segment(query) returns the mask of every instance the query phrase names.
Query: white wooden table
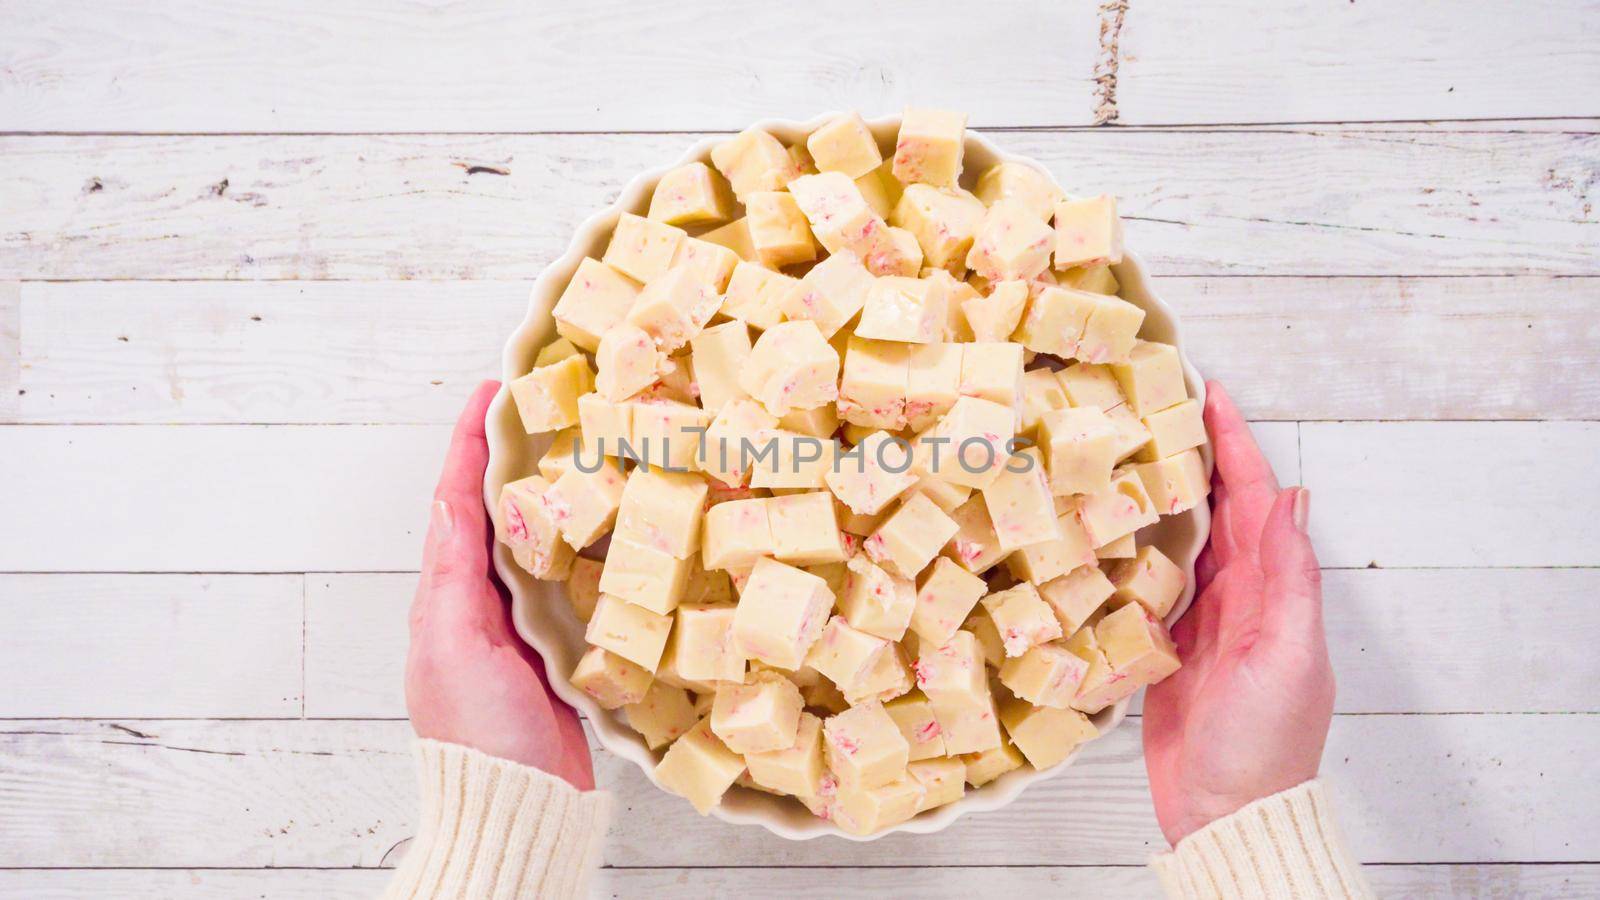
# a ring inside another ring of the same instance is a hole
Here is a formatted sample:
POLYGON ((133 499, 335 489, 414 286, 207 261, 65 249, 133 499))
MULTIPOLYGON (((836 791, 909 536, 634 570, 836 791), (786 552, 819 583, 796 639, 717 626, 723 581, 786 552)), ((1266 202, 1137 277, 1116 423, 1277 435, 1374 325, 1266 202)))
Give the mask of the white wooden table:
MULTIPOLYGON (((0 282, 0 407, 0 896, 365 896, 379 889, 413 827, 414 798, 399 677, 425 503, 454 413, 521 315, 529 280, 627 178, 709 131, 851 106, 876 115, 913 101, 970 110, 972 126, 1050 165, 1065 184, 1120 194, 1129 236, 1181 313, 1197 364, 1235 391, 1284 479, 1310 485, 1340 694, 1325 771, 1340 793, 1346 828, 1379 888, 1404 897, 1599 894, 1600 604, 1600 254, 1600 4, 1594 0, 1350 2, 927 3, 554 4, 275 0, 6 0, 0 3, 0 282)), ((780 895, 810 885, 822 896, 1155 892, 1143 861, 1163 845, 1151 812, 1134 718, 1069 772, 1011 806, 927 838, 794 844, 699 817, 602 752, 596 774, 620 799, 597 890, 620 896, 780 895)))

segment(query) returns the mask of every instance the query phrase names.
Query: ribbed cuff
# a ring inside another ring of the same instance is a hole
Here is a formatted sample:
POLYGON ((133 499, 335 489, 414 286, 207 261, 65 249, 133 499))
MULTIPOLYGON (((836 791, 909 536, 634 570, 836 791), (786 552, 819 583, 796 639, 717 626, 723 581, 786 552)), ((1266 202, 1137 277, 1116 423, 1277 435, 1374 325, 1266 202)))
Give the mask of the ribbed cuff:
POLYGON ((457 745, 422 739, 415 743, 422 804, 418 830, 384 895, 392 900, 416 898, 563 898, 580 896, 589 871, 598 863, 600 840, 605 831, 610 796, 602 792, 581 792, 559 777, 457 745))
POLYGON ((1329 801, 1320 781, 1314 780, 1256 801, 1185 837, 1172 852, 1154 857, 1151 863, 1170 898, 1372 898, 1372 893, 1361 872, 1359 863, 1352 857, 1334 820, 1329 801))

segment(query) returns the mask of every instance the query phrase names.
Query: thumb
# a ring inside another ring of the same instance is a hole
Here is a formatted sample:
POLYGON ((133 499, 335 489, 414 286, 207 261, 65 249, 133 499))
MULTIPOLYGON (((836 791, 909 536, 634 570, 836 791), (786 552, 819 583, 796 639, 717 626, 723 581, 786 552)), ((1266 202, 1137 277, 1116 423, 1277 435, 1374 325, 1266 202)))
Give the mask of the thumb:
POLYGON ((1259 560, 1263 577, 1264 595, 1261 614, 1262 639, 1271 646, 1316 646, 1324 642, 1322 612, 1321 571, 1306 529, 1309 513, 1310 492, 1299 487, 1280 491, 1274 501, 1263 529, 1259 560))
POLYGON ((482 583, 488 571, 488 518, 482 494, 484 474, 488 456, 484 423, 487 408, 498 387, 496 382, 485 382, 475 391, 458 420, 434 496, 422 564, 422 589, 482 583))

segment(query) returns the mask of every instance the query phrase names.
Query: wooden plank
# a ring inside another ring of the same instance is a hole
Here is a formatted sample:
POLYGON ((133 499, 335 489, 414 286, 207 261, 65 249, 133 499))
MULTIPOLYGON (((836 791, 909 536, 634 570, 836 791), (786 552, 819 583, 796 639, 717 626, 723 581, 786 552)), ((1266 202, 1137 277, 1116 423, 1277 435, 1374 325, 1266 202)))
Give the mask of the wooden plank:
POLYGON ((109 282, 31 283, 22 288, 28 325, 22 356, 21 420, 30 422, 217 423, 453 423, 464 399, 479 380, 498 374, 501 343, 525 316, 529 282, 417 282, 109 282))
POLYGON ((220 897, 238 898, 253 897, 280 900, 359 900, 378 896, 393 873, 384 869, 289 870, 285 869, 52 869, 0 871, 0 896, 44 900, 84 900, 88 898, 116 898, 120 900, 209 900, 220 897))
POLYGON ((0 717, 292 717, 301 714, 302 585, 298 576, 60 575, 0 575, 0 664, 0 717))
POLYGON ((1322 565, 1336 567, 1411 567, 1600 566, 1600 544, 1593 536, 1589 515, 1600 503, 1600 483, 1581 469, 1600 455, 1600 422, 1365 422, 1361 423, 1306 423, 1300 427, 1304 481, 1313 491, 1312 524, 1322 565))
MULTIPOLYGON (((602 208, 635 173, 676 159, 700 135, 582 135, 344 136, 0 136, 0 201, 8 215, 0 240, 0 277, 35 279, 530 279, 564 248, 577 222, 602 208)), ((1002 132, 991 135, 1006 149, 1039 159, 1072 191, 1116 193, 1128 222, 1128 243, 1158 274, 1391 275, 1464 274, 1597 274, 1592 172, 1600 137, 1592 133, 1517 133, 1319 129, 1002 132)))
POLYGON ((0 421, 10 421, 18 416, 21 406, 21 284, 0 282, 0 421))
POLYGON ((307 717, 360 718, 406 718, 403 677, 409 637, 408 609, 418 581, 414 573, 360 575, 320 574, 305 576, 306 713, 307 717))
POLYGON ((328 5, 299 0, 240 0, 229 4, 172 3, 155 12, 137 2, 76 2, 36 6, 11 18, 0 52, 10 68, 0 99, 0 122, 18 131, 275 132, 492 131, 737 128, 754 119, 783 115, 804 118, 832 108, 897 109, 913 100, 971 110, 977 123, 1018 125, 1089 123, 1093 61, 1098 50, 1095 6, 1034 0, 988 11, 983 27, 964 30, 957 53, 947 22, 970 10, 947 2, 886 24, 878 10, 841 0, 818 0, 799 18, 789 5, 762 0, 721 12, 691 5, 643 8, 618 0, 567 7, 494 2, 465 7, 400 6, 369 0, 328 5))
POLYGON ((1121 56, 1117 79, 1118 121, 1130 123, 1281 122, 1453 119, 1595 115, 1594 98, 1572 87, 1600 83, 1600 7, 1591 0, 1555 0, 1531 8, 1485 0, 1428 0, 1403 4, 1361 3, 1262 6, 1238 0, 1203 7, 1174 0, 1151 0, 1130 5, 1120 36, 1121 56))
POLYGON ((271 426, 13 426, 0 429, 0 457, 28 463, 0 469, 0 496, 6 497, 8 514, 0 524, 0 571, 236 572, 408 570, 417 567, 428 503, 448 439, 447 426, 271 426))
MULTIPOLYGON (((415 800, 405 722, 137 722, 143 740, 100 722, 20 721, 0 728, 0 787, 9 799, 0 809, 0 867, 150 866, 154 867, 375 866, 410 832, 415 800)), ((1586 827, 1600 791, 1587 776, 1588 750, 1600 737, 1600 716, 1340 716, 1323 767, 1336 788, 1343 821, 1359 857, 1371 862, 1483 861, 1562 862, 1593 860, 1600 851, 1600 834, 1586 827)), ((634 766, 602 753, 597 756, 597 779, 618 797, 605 857, 609 863, 642 866, 878 865, 889 859, 903 866, 1139 864, 1164 845, 1151 814, 1135 718, 1130 720, 1069 770, 1031 790, 1004 811, 971 817, 934 836, 893 836, 870 844, 784 841, 756 827, 737 827, 694 815, 682 801, 658 791, 634 766)))

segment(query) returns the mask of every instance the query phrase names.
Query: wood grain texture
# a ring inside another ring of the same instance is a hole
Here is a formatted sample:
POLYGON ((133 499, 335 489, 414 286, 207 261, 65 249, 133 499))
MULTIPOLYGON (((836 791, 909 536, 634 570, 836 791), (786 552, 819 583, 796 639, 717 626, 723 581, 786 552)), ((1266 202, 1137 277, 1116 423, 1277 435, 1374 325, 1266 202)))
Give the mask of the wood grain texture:
MULTIPOLYGON (((0 205, 8 211, 0 236, 0 279, 530 279, 565 247, 577 222, 606 205, 636 173, 676 160, 699 134, 581 135, 337 136, 0 136, 0 205)), ((1388 275, 1469 274, 1600 274, 1593 249, 1600 221, 1594 210, 1599 134, 1364 130, 1314 129, 1011 131, 990 134, 1005 149, 1040 160, 1071 191, 1116 193, 1127 224, 1128 243, 1157 274, 1388 275)))
POLYGON ((60 575, 0 575, 0 684, 0 717, 295 717, 301 710, 302 579, 297 576, 60 575))
POLYGON ((1367 422, 1363 423, 1304 423, 1300 429, 1304 483, 1313 490, 1312 529, 1322 565, 1338 567, 1403 567, 1600 566, 1600 543, 1593 534, 1590 515, 1600 504, 1600 483, 1583 470, 1600 455, 1600 422, 1367 422))
POLYGON ((988 10, 982 28, 963 29, 957 46, 948 22, 970 9, 944 4, 885 20, 885 11, 841 0, 819 0, 797 16, 792 6, 768 0, 643 7, 620 0, 536 7, 498 0, 461 4, 239 0, 217 5, 181 0, 152 8, 138 2, 35 4, 10 19, 0 50, 9 72, 0 85, 0 120, 8 130, 191 132, 427 132, 736 128, 769 116, 807 117, 832 108, 898 109, 909 102, 933 103, 971 111, 977 124, 1031 125, 1089 123, 1097 26, 1095 5, 1029 1, 988 10))
POLYGON ((1122 28, 1117 97, 1121 123, 1303 122, 1506 117, 1591 116, 1597 112, 1593 96, 1574 91, 1574 86, 1600 83, 1600 7, 1591 0, 1558 0, 1529 7, 1486 0, 1430 0, 1408 3, 1277 4, 1265 7, 1239 0, 1202 6, 1171 0, 1132 3, 1122 28))
POLYGON ((315 574, 305 576, 305 623, 306 717, 405 718, 404 675, 406 653, 409 642, 408 609, 417 586, 417 575, 406 573, 361 575, 315 574))
POLYGON ((21 406, 21 284, 0 282, 0 417, 7 421, 18 416, 21 406))

